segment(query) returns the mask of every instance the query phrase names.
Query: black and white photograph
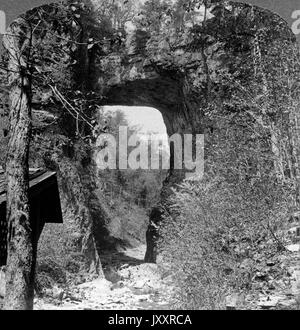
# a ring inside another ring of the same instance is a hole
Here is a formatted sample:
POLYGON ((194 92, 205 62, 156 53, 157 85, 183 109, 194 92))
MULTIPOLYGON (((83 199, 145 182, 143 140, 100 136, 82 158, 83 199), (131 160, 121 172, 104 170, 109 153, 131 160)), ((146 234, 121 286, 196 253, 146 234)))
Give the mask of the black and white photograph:
POLYGON ((187 328, 194 324, 194 311, 300 311, 300 0, 260 0, 238 1, 212 0, 0 0, 0 314, 10 310, 61 311, 90 311, 107 312, 103 325, 136 328, 163 326, 187 328))

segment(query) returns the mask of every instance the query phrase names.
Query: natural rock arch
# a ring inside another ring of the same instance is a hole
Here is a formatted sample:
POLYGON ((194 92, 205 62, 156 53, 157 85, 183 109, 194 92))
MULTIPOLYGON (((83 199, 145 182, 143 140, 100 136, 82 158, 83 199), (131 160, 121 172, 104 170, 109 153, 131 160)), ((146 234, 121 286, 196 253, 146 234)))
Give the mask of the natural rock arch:
MULTIPOLYGON (((243 50, 230 49, 230 42, 225 46, 218 46, 218 28, 214 31, 203 30, 212 40, 208 42, 204 41, 204 47, 187 51, 189 41, 184 41, 172 49, 167 47, 163 50, 171 52, 171 56, 166 56, 158 47, 167 40, 161 40, 154 46, 150 34, 145 31, 134 29, 126 33, 126 41, 120 48, 118 52, 109 53, 98 65, 99 74, 95 90, 99 87, 105 98, 104 104, 109 105, 146 106, 154 107, 162 113, 169 136, 176 133, 183 134, 189 133, 196 134, 203 134, 212 129, 212 123, 207 119, 203 110, 211 102, 222 103, 221 97, 218 101, 218 93, 222 94, 222 90, 213 91, 218 83, 218 73, 223 70, 230 70, 231 63, 234 59, 234 52, 243 50), (228 49, 228 53, 224 53, 224 49, 228 49), (196 79, 201 79, 197 83, 195 87, 196 79), (108 69, 114 66, 114 70, 108 69)), ((285 22, 277 15, 265 10, 247 5, 229 5, 227 18, 230 22, 230 16, 247 21, 244 27, 242 26, 238 33, 244 34, 245 38, 249 37, 248 23, 258 31, 263 24, 271 24, 281 26, 270 33, 273 37, 294 42, 295 38, 285 22)), ((150 216, 150 224, 147 234, 147 251, 145 259, 148 262, 156 262, 155 241, 157 237, 156 226, 162 218, 163 212, 159 204, 153 210, 150 216)), ((170 188, 184 179, 184 171, 171 171, 162 190, 161 204, 164 204, 171 192, 170 188)), ((256 42, 251 36, 245 48, 249 47, 256 42)), ((251 31, 255 37, 256 31, 251 31)), ((250 49, 245 49, 246 54, 250 49)), ((229 30, 233 27, 228 26, 229 30)))
MULTIPOLYGON (((248 49, 236 49, 224 33, 227 26, 229 34, 233 35, 231 23, 231 18, 240 19, 254 25, 261 26, 264 18, 266 25, 272 23, 275 28, 269 32, 274 33, 274 37, 293 41, 294 37, 287 25, 281 18, 267 11, 245 5, 230 5, 222 18, 222 26, 218 27, 217 22, 207 22, 209 28, 196 31, 196 35, 186 34, 182 40, 177 40, 175 45, 168 45, 169 41, 163 38, 156 40, 147 30, 134 29, 126 32, 126 41, 113 49, 109 45, 105 55, 98 58, 92 63, 94 75, 93 86, 94 91, 104 96, 103 105, 147 106, 156 108, 162 113, 169 135, 176 133, 183 134, 187 133, 204 134, 211 124, 203 111, 211 102, 222 104, 222 95, 225 93, 218 79, 221 72, 230 71, 235 52, 252 52, 248 49), (198 43, 197 35, 202 40, 198 43), (276 29, 276 24, 281 27, 276 29), (201 38, 205 33, 205 39, 201 38), (219 42, 221 38, 223 45, 219 42)), ((162 204, 170 194, 170 187, 184 179, 184 171, 171 171, 162 193, 162 204)), ((155 253, 155 242, 152 237, 157 234, 151 225, 148 232, 148 248, 146 261, 154 262, 156 258, 155 253)), ((248 26, 244 25, 238 32, 248 38, 243 47, 249 47, 252 41, 252 36, 249 37, 248 26)), ((155 223, 159 222, 162 214, 159 204, 153 211, 150 218, 155 223)), ((184 23, 188 26, 188 22, 184 23)))

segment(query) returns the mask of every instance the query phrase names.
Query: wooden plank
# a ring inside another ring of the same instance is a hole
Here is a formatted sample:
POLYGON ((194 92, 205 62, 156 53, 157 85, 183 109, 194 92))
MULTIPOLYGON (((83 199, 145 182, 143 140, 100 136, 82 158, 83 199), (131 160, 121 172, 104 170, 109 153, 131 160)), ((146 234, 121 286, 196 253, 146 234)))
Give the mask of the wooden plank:
MULTIPOLYGON (((54 177, 56 176, 56 172, 52 172, 40 169, 30 169, 30 180, 29 185, 30 189, 31 189, 38 185, 43 183, 43 182, 48 180, 49 178, 54 177)), ((6 201, 6 187, 5 176, 4 174, 0 176, 0 204, 6 201)))

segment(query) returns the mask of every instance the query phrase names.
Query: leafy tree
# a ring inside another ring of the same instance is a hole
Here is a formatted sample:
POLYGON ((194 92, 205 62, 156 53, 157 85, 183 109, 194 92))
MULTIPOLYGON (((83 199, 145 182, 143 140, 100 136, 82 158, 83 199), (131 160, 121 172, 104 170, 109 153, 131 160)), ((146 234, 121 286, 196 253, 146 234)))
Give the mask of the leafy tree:
POLYGON ((140 6, 140 1, 128 0, 113 0, 105 1, 107 0, 97 1, 96 10, 97 14, 101 17, 107 17, 111 23, 111 26, 116 30, 120 30, 124 29, 126 22, 132 21, 135 17, 137 13, 140 6))

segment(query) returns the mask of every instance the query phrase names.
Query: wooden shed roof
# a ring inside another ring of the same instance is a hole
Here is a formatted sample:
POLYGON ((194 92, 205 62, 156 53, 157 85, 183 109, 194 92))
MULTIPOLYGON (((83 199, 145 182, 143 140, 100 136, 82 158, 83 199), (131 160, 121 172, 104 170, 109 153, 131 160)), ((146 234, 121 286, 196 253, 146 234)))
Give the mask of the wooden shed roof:
MULTIPOLYGON (((49 171, 42 169, 29 169, 29 175, 30 199, 32 199, 39 196, 43 199, 48 199, 43 201, 43 207, 50 210, 52 220, 46 220, 46 222, 62 223, 62 215, 57 181, 56 172, 49 171), (55 216, 53 219, 53 214, 55 216)), ((2 168, 0 166, 0 205, 6 202, 6 183, 5 174, 2 168)))

